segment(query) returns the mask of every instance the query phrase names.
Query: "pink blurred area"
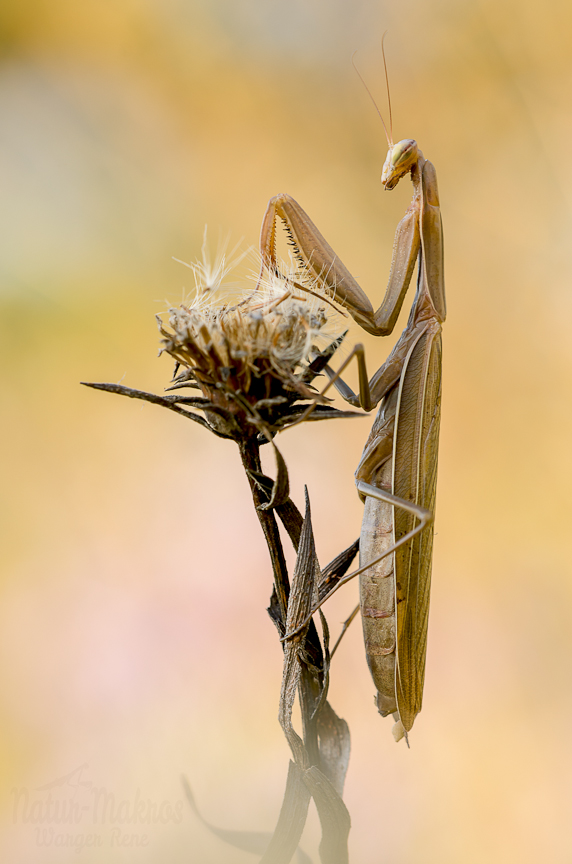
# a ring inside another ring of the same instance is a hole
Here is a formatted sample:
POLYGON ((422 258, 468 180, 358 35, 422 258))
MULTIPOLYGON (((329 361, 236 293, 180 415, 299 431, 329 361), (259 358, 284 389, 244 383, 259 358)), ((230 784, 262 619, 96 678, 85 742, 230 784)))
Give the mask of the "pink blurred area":
MULTIPOLYGON (((352 51, 385 112, 385 95, 379 41, 385 29, 396 139, 413 136, 437 168, 445 229, 449 316, 444 329, 444 388, 432 602, 424 709, 413 729, 411 751, 391 739, 391 722, 377 716, 358 623, 349 632, 332 666, 331 703, 350 725, 353 746, 345 798, 352 817, 351 860, 370 864, 570 861, 572 592, 569 517, 571 410, 570 175, 572 16, 569 4, 483 0, 388 3, 138 0, 9 0, 0 11, 1 328, 3 433, 0 715, 1 721, 0 857, 11 864, 61 864, 85 862, 248 862, 253 856, 225 847, 199 823, 185 803, 179 776, 186 773, 206 818, 225 827, 270 831, 278 815, 289 755, 277 722, 282 653, 265 610, 271 589, 270 567, 235 447, 159 408, 80 388, 79 380, 112 381, 161 393, 172 367, 160 357, 154 316, 192 290, 192 274, 174 260, 198 258, 206 223, 213 251, 226 238, 255 246, 267 198, 284 190, 300 201, 376 305, 383 294, 396 224, 408 204, 409 188, 382 195, 379 178, 386 148, 380 123, 350 65, 352 51), (40 809, 51 793, 77 802, 78 823, 55 823, 40 809), (126 803, 121 818, 93 821, 93 793, 98 788, 126 803), (146 820, 127 820, 137 796, 147 801, 146 820)), ((299 507, 308 484, 320 562, 324 565, 358 535, 362 509, 352 479, 372 419, 300 426, 279 439, 299 507)), ((326 607, 333 636, 355 603, 356 588, 350 585, 326 607)), ((352 327, 347 342, 365 341, 370 372, 381 364, 390 347, 352 327)), ((317 859, 318 826, 313 813, 302 844, 317 859)))

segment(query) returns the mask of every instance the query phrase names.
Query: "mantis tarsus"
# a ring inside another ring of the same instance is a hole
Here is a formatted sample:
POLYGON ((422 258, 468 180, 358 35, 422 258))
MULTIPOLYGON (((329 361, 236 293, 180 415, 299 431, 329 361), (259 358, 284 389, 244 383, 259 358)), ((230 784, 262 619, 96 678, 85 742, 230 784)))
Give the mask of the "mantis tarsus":
POLYGON ((368 382, 363 345, 356 346, 337 374, 327 367, 330 382, 350 404, 369 410, 379 404, 379 409, 356 473, 356 486, 365 505, 360 542, 360 567, 335 587, 360 573, 360 601, 367 660, 377 691, 376 704, 383 717, 391 713, 396 721, 393 732, 396 741, 407 734, 421 708, 425 667, 432 554, 441 389, 441 326, 446 313, 443 271, 443 237, 435 168, 419 151, 416 141, 407 138, 394 145, 388 135, 389 148, 381 179, 384 189, 393 189, 404 175, 411 174, 414 198, 396 230, 390 274, 385 297, 377 311, 300 205, 285 193, 270 200, 262 225, 261 238, 262 266, 279 273, 275 247, 277 217, 283 221, 299 258, 310 277, 347 309, 358 324, 371 335, 388 336, 395 327, 416 263, 418 267, 417 291, 406 327, 387 360, 368 382), (359 396, 338 376, 353 355, 357 360, 359 372, 359 396))

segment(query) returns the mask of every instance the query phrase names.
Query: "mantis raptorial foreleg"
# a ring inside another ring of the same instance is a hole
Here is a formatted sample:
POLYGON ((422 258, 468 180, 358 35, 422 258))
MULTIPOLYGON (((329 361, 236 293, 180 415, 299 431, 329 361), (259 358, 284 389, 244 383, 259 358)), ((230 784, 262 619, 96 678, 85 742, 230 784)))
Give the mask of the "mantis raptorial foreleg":
POLYGON ((435 168, 421 154, 415 141, 407 139, 390 146, 382 175, 383 187, 391 189, 410 172, 414 197, 396 232, 390 274, 385 296, 377 311, 303 209, 288 194, 271 198, 263 222, 261 236, 262 267, 279 273, 275 249, 277 216, 283 221, 306 277, 345 307, 360 326, 372 335, 388 335, 394 328, 417 261, 418 265, 417 291, 408 324, 385 363, 368 382, 363 347, 358 345, 338 372, 326 369, 331 379, 325 389, 334 384, 345 399, 366 409, 381 404, 356 474, 356 485, 365 505, 360 544, 360 569, 340 580, 338 586, 360 573, 361 610, 368 662, 377 690, 377 703, 381 714, 393 713, 398 722, 394 734, 397 739, 410 729, 421 706, 424 676, 432 547, 441 384, 441 324, 446 315, 443 273, 443 239, 435 168), (358 363, 360 388, 357 396, 339 376, 354 355, 358 363))
POLYGON ((392 147, 396 154, 394 172, 399 171, 399 177, 389 185, 390 180, 385 180, 385 188, 392 189, 403 175, 410 171, 415 192, 408 211, 399 224, 395 236, 390 274, 384 299, 378 310, 374 312, 371 303, 359 285, 329 245, 307 214, 293 198, 286 194, 277 195, 270 200, 262 224, 260 243, 262 267, 280 273, 276 257, 276 221, 279 217, 286 227, 296 255, 309 276, 349 311, 352 316, 369 334, 380 336, 388 335, 394 330, 422 245, 424 266, 431 286, 432 300, 442 321, 445 315, 444 286, 442 276, 443 249, 436 175, 433 165, 424 159, 415 142, 408 139, 392 147))

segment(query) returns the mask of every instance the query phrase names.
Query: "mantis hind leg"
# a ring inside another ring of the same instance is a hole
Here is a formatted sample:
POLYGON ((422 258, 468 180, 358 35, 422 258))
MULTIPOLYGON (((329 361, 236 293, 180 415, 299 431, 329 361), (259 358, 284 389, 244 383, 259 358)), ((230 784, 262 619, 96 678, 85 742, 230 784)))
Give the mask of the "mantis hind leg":
POLYGON ((330 653, 330 658, 332 658, 337 650, 344 636, 348 629, 360 610, 360 604, 357 604, 346 620, 343 622, 342 629, 339 636, 330 653))
POLYGON ((286 634, 280 641, 284 642, 291 638, 303 629, 327 599, 331 597, 340 587, 367 570, 388 556, 392 554, 419 534, 433 522, 433 513, 425 508, 401 498, 363 481, 359 481, 356 485, 360 494, 381 500, 403 509, 417 517, 420 521, 416 526, 405 534, 381 554, 363 566, 341 578, 330 592, 323 597, 320 601, 311 611, 305 620, 294 630, 286 634))
MULTIPOLYGON (((401 626, 400 603, 408 604, 408 590, 400 573, 398 562, 391 553, 400 547, 413 543, 416 536, 431 526, 433 515, 431 511, 412 502, 401 499, 399 504, 393 502, 396 497, 379 486, 360 481, 357 485, 360 492, 366 499, 360 547, 360 598, 364 639, 368 665, 376 688, 376 703, 381 716, 392 714, 396 722, 392 731, 396 742, 405 736, 409 727, 407 708, 402 722, 402 703, 400 681, 400 653, 398 649, 401 626), (401 537, 395 536, 395 527, 398 522, 396 508, 414 516, 419 523, 401 537)), ((389 459, 376 474, 376 481, 383 485, 391 483, 392 463, 389 459)))

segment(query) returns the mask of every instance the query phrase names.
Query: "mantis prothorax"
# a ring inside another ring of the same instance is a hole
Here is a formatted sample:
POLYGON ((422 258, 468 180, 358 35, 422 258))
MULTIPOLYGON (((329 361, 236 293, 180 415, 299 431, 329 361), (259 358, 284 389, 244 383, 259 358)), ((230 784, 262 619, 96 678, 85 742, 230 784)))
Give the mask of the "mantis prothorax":
POLYGON ((275 247, 277 217, 283 221, 299 259, 312 279, 348 311, 358 324, 373 335, 388 336, 395 327, 416 263, 418 267, 417 290, 407 325, 385 363, 368 382, 363 346, 357 345, 343 366, 355 355, 359 371, 359 396, 328 367, 330 381, 347 401, 368 411, 379 403, 379 409, 356 472, 356 487, 365 504, 360 541, 360 568, 337 584, 336 588, 359 573, 361 611, 367 660, 377 690, 376 703, 382 717, 393 713, 395 740, 407 735, 421 707, 424 680, 432 555, 441 390, 441 326, 446 314, 443 268, 443 237, 436 174, 433 164, 424 158, 415 140, 406 139, 394 144, 388 135, 389 148, 380 181, 390 191, 409 173, 413 184, 413 200, 396 230, 390 274, 385 296, 377 311, 303 209, 290 195, 282 194, 271 198, 263 220, 260 244, 263 267, 279 273, 275 247))

